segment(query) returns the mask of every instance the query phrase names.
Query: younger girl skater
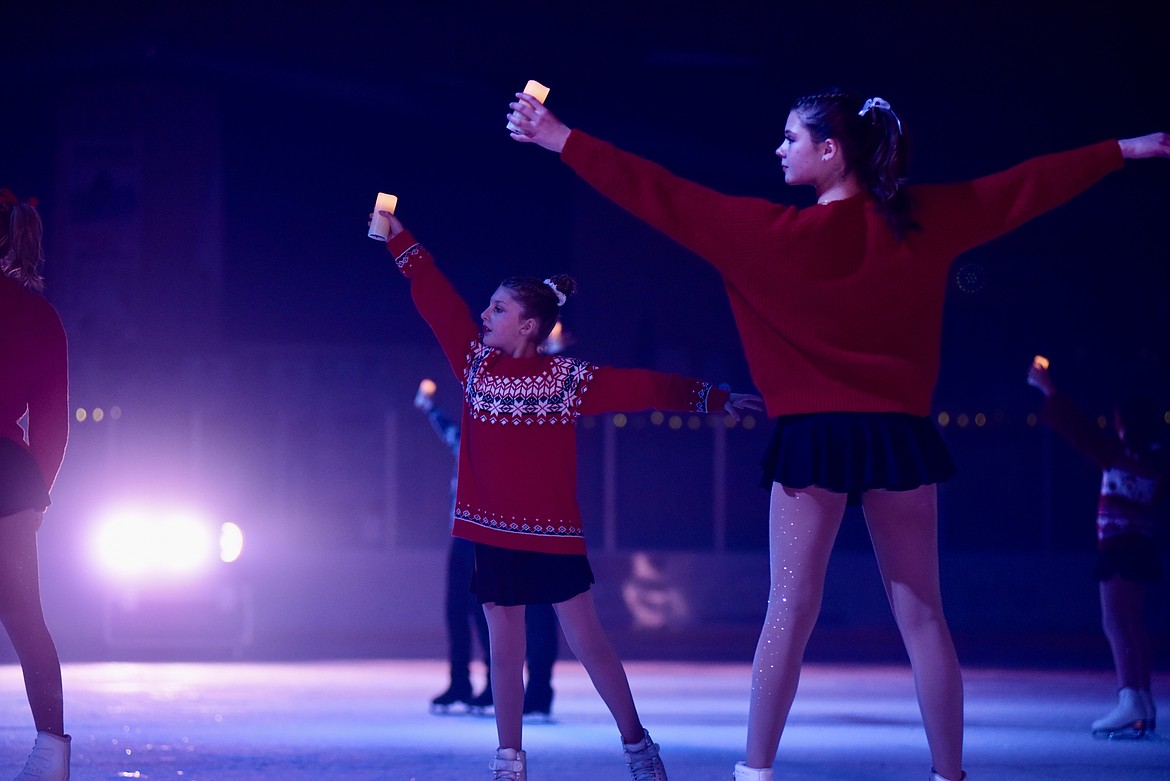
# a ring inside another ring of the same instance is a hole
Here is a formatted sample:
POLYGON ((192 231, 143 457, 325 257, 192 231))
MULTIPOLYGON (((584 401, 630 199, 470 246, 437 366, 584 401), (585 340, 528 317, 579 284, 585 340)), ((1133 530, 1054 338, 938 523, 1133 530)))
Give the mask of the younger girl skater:
POLYGON ((754 662, 746 757, 734 770, 734 781, 770 781, 780 739, 796 692, 804 650, 819 613, 828 558, 848 502, 862 506, 889 602, 909 657, 936 781, 962 780, 963 698, 959 664, 943 611, 938 568, 936 484, 950 477, 955 467, 928 413, 939 364, 943 304, 951 259, 1065 202, 1122 165, 1125 158, 1170 157, 1170 137, 1159 133, 1036 158, 1003 172, 960 184, 907 187, 909 141, 890 102, 835 90, 799 99, 790 110, 777 154, 786 184, 814 187, 817 204, 801 209, 757 198, 728 196, 697 184, 562 123, 533 97, 519 94, 508 115, 514 140, 550 149, 597 191, 713 264, 723 278, 752 375, 778 425, 764 460, 764 480, 770 487, 771 592, 754 662))
POLYGON ((665 781, 667 777, 658 749, 639 719, 624 669, 600 625, 589 588, 594 579, 586 555, 576 491, 575 420, 581 415, 655 408, 695 412, 724 409, 737 418, 739 409, 762 409, 761 398, 731 393, 697 380, 642 370, 621 370, 537 351, 558 320, 558 309, 575 290, 574 280, 563 275, 544 280, 513 276, 498 286, 477 324, 465 304, 425 250, 390 212, 379 212, 391 222, 387 246, 402 273, 410 279, 412 299, 434 333, 463 388, 462 429, 454 534, 475 543, 475 570, 472 587, 487 613, 491 650, 491 676, 499 747, 490 765, 494 781, 526 781, 526 754, 522 747, 523 667, 525 656, 525 604, 552 603, 568 643, 616 721, 631 776, 636 781, 665 781))
POLYGON ((1115 412, 1112 431, 1102 429, 1080 412, 1073 401, 1057 390, 1046 367, 1033 363, 1026 380, 1044 394, 1043 419, 1066 440, 1090 458, 1103 470, 1097 513, 1098 556, 1094 574, 1098 581, 1103 627, 1112 652, 1119 689, 1117 707, 1091 725, 1092 735, 1101 738, 1141 738, 1155 731, 1156 709, 1151 695, 1152 645, 1145 625, 1144 602, 1148 585, 1161 579, 1162 573, 1156 543, 1156 524, 1166 507, 1168 487, 1167 455, 1157 437, 1163 425, 1161 413, 1153 403, 1137 396, 1120 404, 1115 412))
POLYGON ((0 425, 0 617, 19 659, 37 733, 34 747, 17 781, 68 781, 71 737, 64 733, 61 667, 55 645, 45 623, 40 598, 36 534, 49 501, 49 494, 64 456, 68 431, 66 336, 56 310, 41 296, 42 226, 34 202, 18 200, 9 190, 0 188, 0 425), (18 421, 27 413, 27 441, 18 421))

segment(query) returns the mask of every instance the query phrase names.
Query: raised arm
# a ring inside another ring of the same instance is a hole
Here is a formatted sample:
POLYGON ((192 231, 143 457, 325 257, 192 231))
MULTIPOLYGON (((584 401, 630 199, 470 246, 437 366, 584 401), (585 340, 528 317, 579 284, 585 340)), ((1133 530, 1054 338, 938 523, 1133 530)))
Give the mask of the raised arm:
POLYGON ((797 210, 757 198, 729 196, 676 175, 665 168, 577 130, 571 130, 543 105, 526 95, 519 94, 508 117, 517 130, 511 133, 512 138, 522 143, 533 143, 557 153, 579 176, 603 195, 645 222, 710 262, 722 271, 746 258, 757 259, 757 246, 764 232, 783 227, 784 220, 796 216, 797 210))
POLYGON ((391 230, 386 242, 387 249, 393 256, 400 271, 410 280, 412 298, 418 310, 435 334, 446 357, 456 375, 462 382, 471 344, 478 338, 478 328, 466 303, 435 264, 432 256, 410 233, 394 215, 388 212, 380 212, 390 220, 391 230))
POLYGON ((1049 425, 1071 445, 1082 452, 1104 470, 1111 468, 1124 449, 1118 437, 1109 430, 1102 429, 1086 416, 1071 399, 1058 391, 1052 380, 1048 369, 1034 364, 1029 369, 1027 379, 1028 383, 1042 392, 1045 398, 1041 413, 1044 422, 1049 425))

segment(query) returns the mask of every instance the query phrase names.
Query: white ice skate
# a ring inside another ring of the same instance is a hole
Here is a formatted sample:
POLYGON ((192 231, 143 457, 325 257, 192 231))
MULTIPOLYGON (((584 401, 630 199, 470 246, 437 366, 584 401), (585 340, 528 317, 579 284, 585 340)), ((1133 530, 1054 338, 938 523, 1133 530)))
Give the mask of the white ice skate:
POLYGON ((1126 687, 1119 690, 1118 703, 1106 716, 1092 723, 1091 728, 1094 737, 1105 739, 1141 739, 1148 731, 1146 707, 1138 690, 1126 687))
POLYGON ((667 775, 663 764, 659 756, 660 748, 658 744, 652 742, 648 732, 644 729, 642 739, 636 743, 630 744, 622 743, 625 756, 633 781, 667 781, 667 775))
POLYGON ((524 750, 517 750, 509 748, 499 748, 495 758, 488 764, 493 773, 492 781, 526 781, 526 754, 524 750))
POLYGON ((68 781, 70 774, 70 753, 71 739, 70 735, 60 736, 46 732, 38 732, 34 747, 22 771, 15 777, 14 781, 68 781))
MULTIPOLYGON (((932 769, 929 781, 952 781, 932 769)), ((966 773, 962 771, 960 778, 956 781, 966 781, 967 777, 966 773)))
POLYGON ((735 765, 733 776, 731 781, 773 781, 773 772, 772 768, 752 768, 748 766, 744 762, 740 762, 735 765))

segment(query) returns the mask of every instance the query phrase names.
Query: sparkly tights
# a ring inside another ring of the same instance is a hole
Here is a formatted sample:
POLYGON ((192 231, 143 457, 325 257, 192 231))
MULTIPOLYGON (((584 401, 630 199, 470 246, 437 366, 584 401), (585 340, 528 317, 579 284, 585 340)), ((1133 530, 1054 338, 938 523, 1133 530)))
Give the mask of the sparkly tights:
MULTIPOLYGON (((963 728, 961 674, 942 609, 938 572, 936 491, 932 485, 900 492, 877 490, 865 492, 862 503, 886 592, 911 662, 919 703, 934 768, 946 778, 960 778, 963 728)), ((771 768, 796 691, 805 647, 819 613, 829 556, 845 509, 846 496, 814 487, 794 491, 774 484, 770 506, 771 584, 767 611, 754 658, 747 742, 747 766, 758 768, 771 768)))

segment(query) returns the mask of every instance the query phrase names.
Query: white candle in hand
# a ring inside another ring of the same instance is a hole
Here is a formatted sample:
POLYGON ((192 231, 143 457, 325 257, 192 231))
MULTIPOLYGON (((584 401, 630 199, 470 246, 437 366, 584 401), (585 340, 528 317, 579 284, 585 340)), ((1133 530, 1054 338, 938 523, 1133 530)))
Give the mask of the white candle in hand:
MULTIPOLYGON (((550 89, 537 81, 533 80, 529 80, 524 88, 523 93, 534 97, 539 103, 543 104, 547 98, 550 89)), ((512 132, 517 132, 519 129, 510 120, 507 124, 507 129, 512 132)))
POLYGON ((377 197, 368 233, 369 238, 385 242, 388 237, 390 228, 389 220, 381 215, 381 211, 394 213, 398 199, 395 195, 379 192, 377 197))

